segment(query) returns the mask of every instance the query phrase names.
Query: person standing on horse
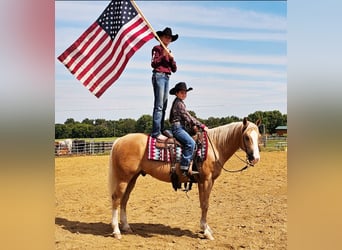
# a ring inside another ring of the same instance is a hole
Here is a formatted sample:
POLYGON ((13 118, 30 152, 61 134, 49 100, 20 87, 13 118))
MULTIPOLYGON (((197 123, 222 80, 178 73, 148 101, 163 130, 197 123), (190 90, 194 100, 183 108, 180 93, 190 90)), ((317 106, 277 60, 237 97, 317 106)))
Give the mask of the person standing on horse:
MULTIPOLYGON (((186 175, 187 177, 190 164, 194 154, 195 146, 195 142, 191 135, 187 132, 186 128, 194 128, 195 132, 199 128, 207 132, 208 128, 195 118, 186 110, 186 106, 184 102, 187 96, 187 92, 193 90, 193 88, 187 88, 186 83, 184 82, 179 82, 169 91, 170 95, 176 95, 171 108, 169 120, 171 124, 171 128, 173 135, 182 145, 182 152, 180 164, 180 169, 185 177, 186 175)), ((198 174, 198 172, 192 171, 192 174, 198 174)))
MULTIPOLYGON (((171 73, 175 73, 177 70, 177 66, 173 56, 170 51, 166 51, 161 44, 153 47, 152 52, 152 58, 151 65, 153 69, 152 80, 154 95, 153 121, 152 126, 152 131, 151 136, 159 140, 163 141, 168 138, 161 133, 164 129, 164 122, 168 99, 169 80, 171 73)), ((162 31, 158 31, 156 32, 162 42, 165 46, 167 48, 170 43, 176 41, 178 38, 178 34, 173 35, 171 28, 167 27, 162 31)))

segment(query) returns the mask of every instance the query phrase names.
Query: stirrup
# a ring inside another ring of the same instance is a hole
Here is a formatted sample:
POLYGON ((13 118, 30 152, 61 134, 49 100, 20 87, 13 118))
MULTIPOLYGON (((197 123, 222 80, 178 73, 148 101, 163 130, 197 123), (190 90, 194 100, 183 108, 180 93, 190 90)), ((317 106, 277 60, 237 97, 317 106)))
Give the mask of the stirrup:
POLYGON ((189 172, 191 171, 187 172, 191 175, 198 175, 201 173, 198 171, 193 171, 189 172))
POLYGON ((199 175, 199 171, 193 171, 189 169, 187 170, 180 170, 182 171, 182 175, 185 177, 187 177, 195 175, 199 175))

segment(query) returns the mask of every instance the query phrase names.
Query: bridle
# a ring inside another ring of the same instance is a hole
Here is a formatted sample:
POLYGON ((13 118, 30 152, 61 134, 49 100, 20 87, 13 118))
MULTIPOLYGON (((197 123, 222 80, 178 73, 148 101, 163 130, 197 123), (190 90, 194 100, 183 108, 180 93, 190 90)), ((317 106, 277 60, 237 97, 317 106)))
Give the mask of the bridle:
MULTIPOLYGON (((224 168, 224 164, 221 163, 217 156, 211 140, 208 134, 207 133, 207 137, 212 148, 214 155, 215 159, 215 163, 217 162, 224 171, 234 173, 241 172, 245 170, 249 167, 251 166, 254 167, 254 164, 253 164, 249 161, 247 153, 246 154, 246 160, 244 160, 235 153, 234 154, 237 158, 246 164, 245 166, 240 169, 236 170, 232 170, 226 169, 224 168)), ((242 129, 242 134, 244 133, 247 127, 246 127, 242 129)), ((247 148, 243 139, 243 143, 245 148, 245 153, 247 148)))

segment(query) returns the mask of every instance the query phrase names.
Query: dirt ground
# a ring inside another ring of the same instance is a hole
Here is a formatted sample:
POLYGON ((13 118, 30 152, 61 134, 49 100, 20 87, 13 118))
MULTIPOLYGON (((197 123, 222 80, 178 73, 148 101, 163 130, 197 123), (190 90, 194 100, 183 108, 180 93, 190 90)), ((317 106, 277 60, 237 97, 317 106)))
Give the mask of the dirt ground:
MULTIPOLYGON (((200 213, 197 184, 194 184, 191 192, 174 191, 170 183, 165 183, 148 176, 140 176, 130 197, 127 209, 128 221, 135 233, 131 234, 123 234, 122 240, 117 240, 112 236, 111 219, 111 205, 108 193, 107 178, 109 155, 93 156, 61 157, 55 159, 55 200, 56 204, 55 233, 55 249, 207 249, 287 249, 287 152, 261 152, 261 161, 255 166, 241 173, 230 173, 223 171, 215 183, 211 195, 208 216, 208 223, 214 233, 214 242, 204 239, 199 227, 200 213)), ((239 169, 244 165, 237 157, 233 156, 224 167, 228 169, 239 169)))

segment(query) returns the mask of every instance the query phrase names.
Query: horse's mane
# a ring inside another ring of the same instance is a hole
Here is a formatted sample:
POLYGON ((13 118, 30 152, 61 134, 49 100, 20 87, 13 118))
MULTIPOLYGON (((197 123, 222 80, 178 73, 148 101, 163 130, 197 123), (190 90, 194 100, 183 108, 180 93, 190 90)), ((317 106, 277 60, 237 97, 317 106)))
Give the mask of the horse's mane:
POLYGON ((231 148, 227 146, 229 145, 233 146, 239 144, 239 141, 234 141, 232 140, 228 141, 230 137, 231 138, 236 138, 236 135, 242 131, 242 122, 233 122, 228 124, 213 128, 208 131, 209 136, 215 143, 219 148, 231 148))

